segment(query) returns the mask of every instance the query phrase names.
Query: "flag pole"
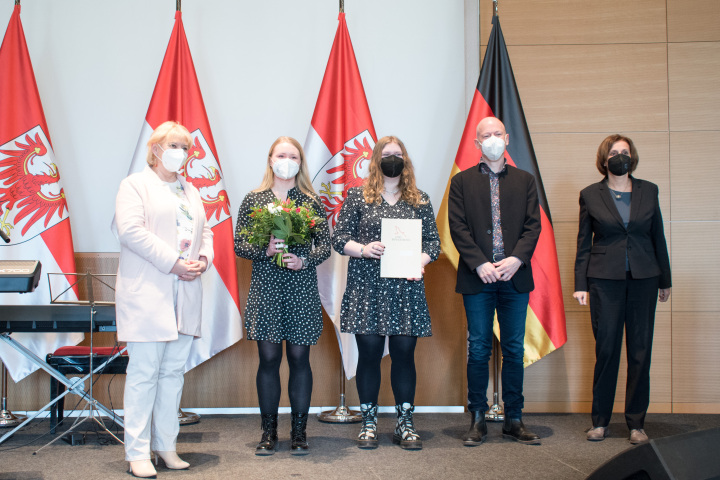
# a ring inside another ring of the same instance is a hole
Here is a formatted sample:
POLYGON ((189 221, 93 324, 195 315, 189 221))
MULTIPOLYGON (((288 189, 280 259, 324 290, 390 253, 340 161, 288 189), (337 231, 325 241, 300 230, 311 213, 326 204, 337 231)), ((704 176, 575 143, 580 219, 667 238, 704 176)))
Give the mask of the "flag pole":
MULTIPOLYGON (((1 376, 1 382, 2 394, 0 406, 0 428, 9 427, 14 427, 19 425, 28 418, 23 415, 16 415, 7 409, 7 395, 8 373, 4 363, 0 361, 2 371, 1 376)), ((16 5, 19 5, 19 0, 16 0, 16 5)))
MULTIPOLYGON (((497 336, 493 335, 493 355, 492 359, 493 369, 493 403, 488 412, 485 414, 486 420, 499 422, 504 421, 505 417, 503 407, 499 401, 499 387, 501 376, 501 363, 500 359, 501 355, 501 347, 499 342, 497 336)), ((493 0, 493 17, 498 16, 498 0, 493 0)))
MULTIPOLYGON (((340 378, 340 398, 338 406, 333 410, 324 411, 318 414, 318 420, 322 422, 331 423, 356 423, 360 422, 362 417, 359 412, 349 409, 346 405, 346 382, 342 357, 342 353, 341 351, 340 360, 340 366, 339 370, 340 378)), ((344 0, 339 0, 339 13, 344 13, 344 0)))
MULTIPOLYGON (((186 412, 179 408, 177 413, 179 423, 181 426, 186 425, 197 424, 200 420, 200 415, 196 413, 192 412, 186 412)), ((176 0, 176 11, 181 13, 181 0, 176 0)))

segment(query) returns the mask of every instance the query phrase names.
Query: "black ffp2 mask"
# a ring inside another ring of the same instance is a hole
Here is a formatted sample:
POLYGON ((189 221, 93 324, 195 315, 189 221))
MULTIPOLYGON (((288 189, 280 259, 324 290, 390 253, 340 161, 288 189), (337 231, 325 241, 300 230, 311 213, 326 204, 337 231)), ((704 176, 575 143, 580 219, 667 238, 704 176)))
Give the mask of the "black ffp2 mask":
POLYGON ((622 176, 628 173, 630 169, 631 162, 631 158, 629 156, 622 154, 618 154, 608 159, 607 167, 609 172, 616 176, 622 176))
POLYGON ((386 157, 382 157, 380 166, 382 171, 385 176, 393 178, 398 176, 402 173, 404 166, 404 161, 402 157, 395 155, 390 156, 386 157))

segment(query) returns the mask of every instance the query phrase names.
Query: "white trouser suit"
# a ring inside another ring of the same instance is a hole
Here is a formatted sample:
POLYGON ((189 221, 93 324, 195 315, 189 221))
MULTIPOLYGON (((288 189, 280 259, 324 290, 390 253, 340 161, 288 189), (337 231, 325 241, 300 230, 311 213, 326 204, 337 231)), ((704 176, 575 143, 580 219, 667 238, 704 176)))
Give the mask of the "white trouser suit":
MULTIPOLYGON (((180 281, 171 271, 178 258, 178 199, 149 166, 144 171, 130 175, 121 183, 117 198, 115 223, 121 248, 116 288, 116 312, 118 341, 127 342, 129 357, 124 397, 126 461, 149 460, 152 451, 175 451, 176 436, 179 430, 178 412, 183 385, 183 375, 193 338, 201 336, 202 298, 202 283, 200 278, 190 281, 180 281)), ((186 197, 193 224, 188 260, 206 258, 208 270, 213 260, 212 230, 207 224, 202 200, 197 190, 182 177, 178 176, 186 197)))

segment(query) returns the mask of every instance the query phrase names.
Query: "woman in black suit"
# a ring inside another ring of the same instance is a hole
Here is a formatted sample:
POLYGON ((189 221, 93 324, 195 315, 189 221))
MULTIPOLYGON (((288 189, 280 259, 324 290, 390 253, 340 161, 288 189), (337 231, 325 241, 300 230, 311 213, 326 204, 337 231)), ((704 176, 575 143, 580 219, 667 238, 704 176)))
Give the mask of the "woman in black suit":
POLYGON ((575 268, 575 290, 573 297, 582 305, 586 305, 589 297, 592 327, 596 342, 596 360, 593 383, 592 428, 586 433, 589 441, 601 441, 607 436, 614 401, 622 343, 623 331, 625 327, 628 365, 625 410, 625 418, 630 431, 630 443, 644 443, 649 439, 644 431, 644 421, 649 403, 649 375, 656 303, 668 301, 671 289, 671 270, 658 197, 658 187, 654 184, 631 176, 638 163, 638 153, 630 138, 615 134, 606 138, 598 149, 596 167, 605 178, 581 191, 579 227, 575 268))

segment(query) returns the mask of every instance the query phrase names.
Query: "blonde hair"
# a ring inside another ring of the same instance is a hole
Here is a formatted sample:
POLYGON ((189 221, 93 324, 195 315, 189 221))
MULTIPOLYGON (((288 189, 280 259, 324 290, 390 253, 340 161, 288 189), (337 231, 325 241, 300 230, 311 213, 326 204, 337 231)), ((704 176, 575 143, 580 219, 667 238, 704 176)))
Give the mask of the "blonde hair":
POLYGON ((365 180, 363 192, 366 203, 373 203, 380 204, 382 201, 382 193, 384 189, 384 177, 381 167, 382 151, 387 144, 394 143, 401 148, 404 165, 400 178, 398 186, 401 193, 400 199, 414 207, 428 203, 422 200, 421 193, 417 187, 412 162, 402 141, 398 138, 394 136, 387 136, 380 139, 376 144, 373 150, 369 167, 369 173, 367 179, 365 180))
POLYGON ((152 150, 153 145, 163 143, 169 136, 175 136, 183 138, 189 146, 192 145, 192 137, 186 127, 175 121, 166 121, 157 127, 153 132, 147 144, 148 150, 146 160, 148 165, 152 167, 156 165, 157 159, 152 150))
POLYGON ((294 146, 298 150, 300 158, 300 168, 296 178, 296 186, 305 194, 317 201, 317 195, 312 185, 309 175, 303 149, 299 142, 294 138, 286 136, 281 136, 274 141, 270 148, 267 159, 266 171, 260 186, 252 191, 258 192, 271 189, 274 183, 275 178, 271 163, 271 157, 276 146, 281 143, 288 143, 294 146))

